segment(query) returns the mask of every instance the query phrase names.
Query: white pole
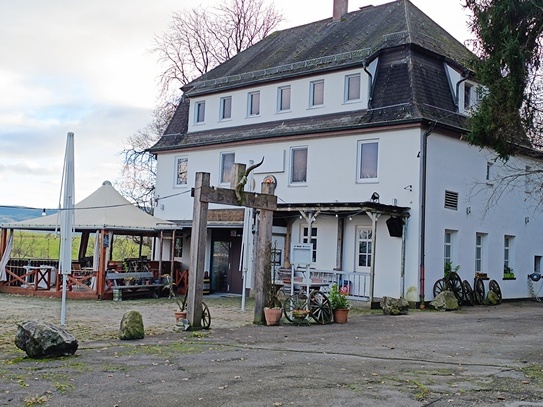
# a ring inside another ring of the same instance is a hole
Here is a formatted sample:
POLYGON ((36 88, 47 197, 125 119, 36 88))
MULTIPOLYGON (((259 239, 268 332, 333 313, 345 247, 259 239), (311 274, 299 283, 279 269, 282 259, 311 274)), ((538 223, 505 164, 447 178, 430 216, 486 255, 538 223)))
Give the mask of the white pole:
POLYGON ((61 212, 61 234, 60 257, 60 267, 63 285, 62 288, 61 325, 65 326, 66 306, 66 301, 68 277, 71 272, 72 240, 74 193, 74 133, 70 132, 67 135, 64 169, 64 177, 62 183, 62 189, 64 193, 63 205, 61 212))
MULTIPOLYGON (((248 264, 250 264, 249 254, 252 240, 251 235, 252 208, 245 207, 242 242, 242 251, 240 263, 242 274, 242 296, 241 311, 245 311, 246 294, 248 271, 248 264)), ((253 186, 253 172, 251 172, 248 177, 246 187, 251 193, 254 189, 253 186)), ((254 160, 249 160, 249 167, 254 164, 254 160)))

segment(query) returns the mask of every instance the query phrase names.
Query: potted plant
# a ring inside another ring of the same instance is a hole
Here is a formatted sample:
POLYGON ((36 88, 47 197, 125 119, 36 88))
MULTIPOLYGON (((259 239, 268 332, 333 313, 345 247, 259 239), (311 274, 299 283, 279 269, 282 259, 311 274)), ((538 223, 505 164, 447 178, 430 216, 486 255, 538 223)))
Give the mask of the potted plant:
POLYGON ((275 273, 272 269, 271 264, 271 256, 267 256, 270 260, 269 267, 265 268, 269 271, 266 273, 266 277, 264 281, 264 287, 265 301, 264 314, 266 325, 270 326, 273 325, 279 325, 282 314, 282 309, 281 304, 277 297, 278 285, 276 284, 275 273))
POLYGON ((515 275, 512 268, 508 267, 509 266, 504 265, 504 271, 503 278, 506 279, 515 279, 515 275))
POLYGON ((346 323, 348 318, 348 313, 350 306, 347 296, 348 296, 348 288, 344 287, 340 288, 337 284, 333 284, 328 295, 331 305, 333 314, 334 322, 339 323, 346 323))
POLYGON ((187 315, 185 308, 185 302, 181 298, 176 295, 175 288, 175 284, 171 279, 170 275, 165 275, 166 280, 166 284, 164 285, 163 289, 169 290, 168 298, 176 302, 177 308, 174 312, 176 321, 176 323, 183 319, 186 319, 187 315))

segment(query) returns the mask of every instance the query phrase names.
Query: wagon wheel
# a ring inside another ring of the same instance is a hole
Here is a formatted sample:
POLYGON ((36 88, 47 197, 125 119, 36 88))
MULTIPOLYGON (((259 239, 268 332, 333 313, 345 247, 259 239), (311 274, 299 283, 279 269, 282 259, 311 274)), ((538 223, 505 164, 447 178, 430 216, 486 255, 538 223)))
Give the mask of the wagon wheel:
POLYGON ((283 305, 283 312, 287 320, 295 324, 301 324, 306 319, 299 318, 295 318, 293 314, 297 311, 306 311, 307 301, 305 294, 294 294, 289 296, 284 300, 283 305))
POLYGON ((485 295, 485 289, 484 284, 482 279, 478 278, 476 278, 474 285, 474 293, 475 303, 479 305, 483 304, 484 303, 485 295))
POLYGON ((329 324, 332 320, 332 309, 331 304, 329 300, 325 294, 319 291, 314 291, 310 293, 310 303, 309 305, 310 315, 317 323, 322 324, 329 324))
POLYGON ((495 280, 490 280, 489 285, 489 291, 491 291, 495 293, 497 295, 498 299, 498 303, 499 305, 502 301, 502 295, 500 287, 497 281, 495 280))
POLYGON ((464 298, 464 287, 463 289, 462 281, 459 276, 456 272, 449 272, 447 277, 446 279, 448 283, 448 287, 450 291, 454 294, 458 302, 458 304, 461 304, 464 298))
POLYGON ((211 318, 209 309, 207 305, 203 302, 202 303, 202 310, 201 325, 203 329, 209 329, 211 324, 211 318))
POLYGON ((433 287, 433 291, 434 297, 436 297, 442 292, 447 290, 448 289, 446 280, 444 279, 440 279, 436 281, 433 287))
POLYGON ((472 288, 470 284, 466 279, 462 283, 464 290, 464 302, 468 304, 469 305, 473 306, 475 302, 474 301, 474 294, 472 288))

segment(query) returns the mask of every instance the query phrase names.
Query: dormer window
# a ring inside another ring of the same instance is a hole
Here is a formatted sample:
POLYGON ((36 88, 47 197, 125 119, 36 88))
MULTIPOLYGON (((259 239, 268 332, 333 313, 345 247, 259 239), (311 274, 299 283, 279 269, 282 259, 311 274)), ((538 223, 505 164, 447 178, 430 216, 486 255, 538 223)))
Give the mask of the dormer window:
POLYGON ((203 123, 205 120, 205 101, 200 101, 202 102, 196 102, 195 109, 195 122, 198 123, 203 123))
POLYGON ((291 90, 290 86, 286 86, 278 88, 278 110, 279 112, 290 111, 291 99, 291 90))
POLYGON ((260 113, 260 92, 256 91, 258 92, 253 92, 249 93, 248 100, 248 115, 251 116, 258 116, 260 113))
POLYGON ((464 110, 469 110, 472 105, 472 93, 474 89, 472 85, 465 83, 464 88, 464 110))
POLYGON ((224 120, 231 119, 232 98, 231 96, 227 96, 229 97, 224 97, 220 99, 220 120, 224 120))
POLYGON ((361 92, 360 87, 361 82, 360 79, 360 74, 353 75, 349 75, 345 77, 345 101, 348 102, 361 100, 360 99, 361 92))
POLYGON ((318 107, 323 105, 324 103, 324 80, 320 80, 318 81, 314 81, 310 83, 310 106, 313 107, 318 107))

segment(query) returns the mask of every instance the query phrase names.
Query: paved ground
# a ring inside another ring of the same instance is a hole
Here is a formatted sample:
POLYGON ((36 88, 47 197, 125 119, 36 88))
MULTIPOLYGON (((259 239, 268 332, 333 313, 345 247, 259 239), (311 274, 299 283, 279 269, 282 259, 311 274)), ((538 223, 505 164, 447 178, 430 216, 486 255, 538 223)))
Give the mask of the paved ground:
MULTIPOLYGON (((41 361, 28 359, 8 342, 10 327, 3 340, 0 373, 0 405, 97 406, 307 406, 509 406, 514 407, 543 406, 543 389, 542 304, 534 302, 507 303, 494 307, 466 307, 456 312, 414 311, 405 316, 387 317, 376 311, 352 310, 348 325, 294 326, 287 323, 277 327, 253 326, 251 311, 239 313, 239 299, 208 299, 213 318, 211 331, 187 332, 172 332, 171 303, 142 301, 80 303, 72 307, 72 320, 77 307, 88 307, 76 323, 67 324, 80 340, 80 347, 74 357, 41 361), (144 321, 151 317, 157 318, 146 324, 152 332, 144 340, 131 342, 117 340, 108 326, 116 327, 124 311, 140 308, 144 311, 144 321), (157 312, 164 307, 171 310, 159 318, 157 312)), ((13 318, 8 311, 12 305, 29 300, 28 319, 40 308, 52 309, 57 306, 56 300, 30 299, 0 295, 0 327, 5 333, 8 326, 26 314, 20 309, 13 318)))

